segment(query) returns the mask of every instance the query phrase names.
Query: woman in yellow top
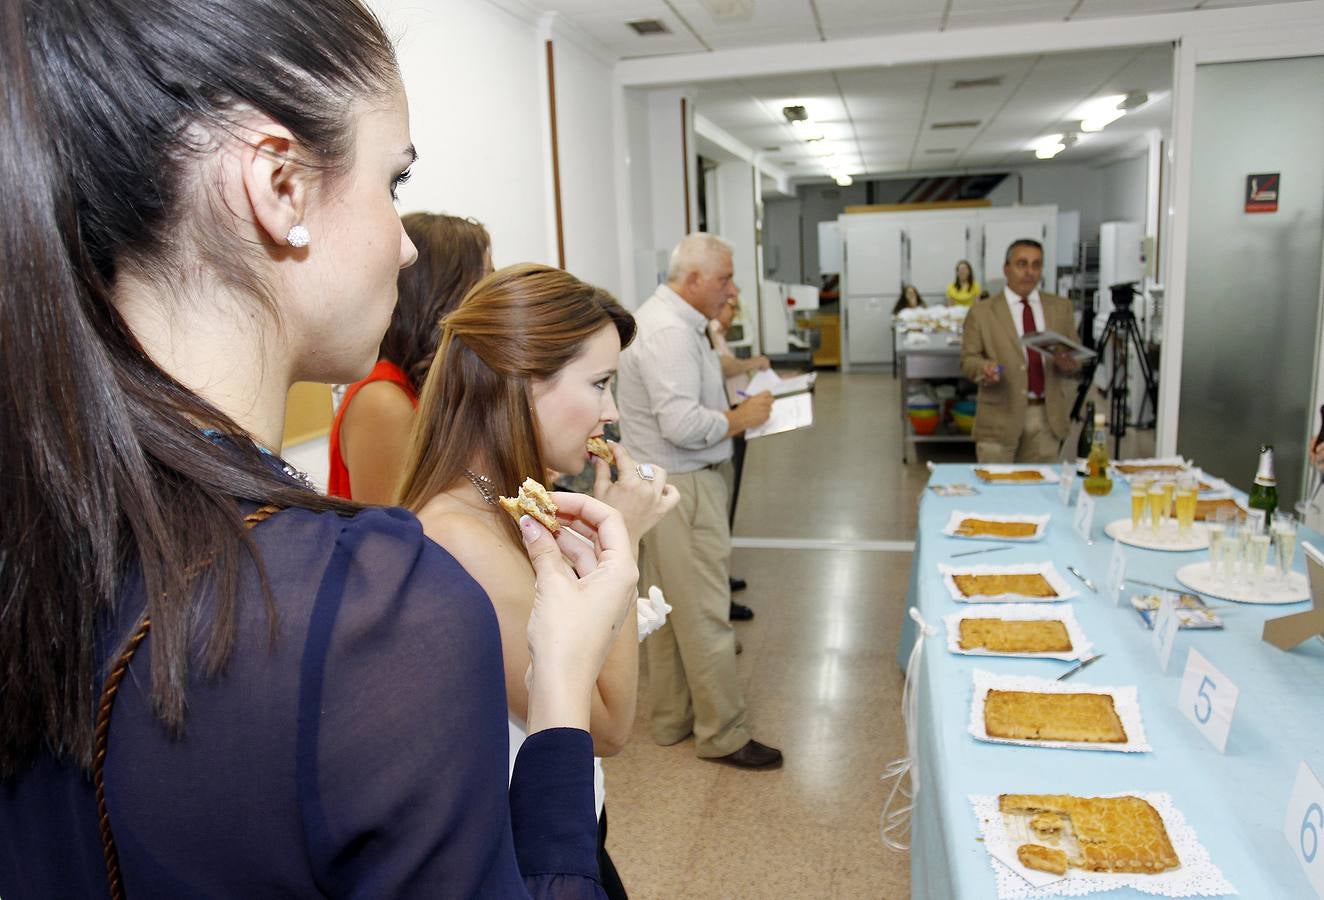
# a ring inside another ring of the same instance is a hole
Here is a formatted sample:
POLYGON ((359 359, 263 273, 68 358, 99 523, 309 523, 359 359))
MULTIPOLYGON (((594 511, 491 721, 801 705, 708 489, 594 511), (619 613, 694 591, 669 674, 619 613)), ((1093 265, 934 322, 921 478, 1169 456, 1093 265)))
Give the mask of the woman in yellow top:
POLYGON ((980 295, 981 287, 974 277, 971 264, 965 260, 960 260, 956 266, 954 282, 948 285, 946 295, 950 305, 970 306, 980 295))

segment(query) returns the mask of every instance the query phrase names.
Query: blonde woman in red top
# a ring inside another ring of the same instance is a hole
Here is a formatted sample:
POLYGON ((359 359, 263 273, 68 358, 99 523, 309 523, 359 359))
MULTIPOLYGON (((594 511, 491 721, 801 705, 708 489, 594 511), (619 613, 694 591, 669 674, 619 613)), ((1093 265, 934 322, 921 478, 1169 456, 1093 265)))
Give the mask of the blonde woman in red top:
POLYGON ((418 249, 418 262, 400 272, 398 279, 398 299, 389 327, 380 346, 378 363, 366 378, 349 386, 336 412, 330 433, 328 493, 370 504, 390 504, 401 472, 420 390, 439 342, 441 317, 456 307, 473 285, 492 270, 490 237, 483 225, 471 219, 431 213, 413 213, 403 217, 405 231, 418 249))

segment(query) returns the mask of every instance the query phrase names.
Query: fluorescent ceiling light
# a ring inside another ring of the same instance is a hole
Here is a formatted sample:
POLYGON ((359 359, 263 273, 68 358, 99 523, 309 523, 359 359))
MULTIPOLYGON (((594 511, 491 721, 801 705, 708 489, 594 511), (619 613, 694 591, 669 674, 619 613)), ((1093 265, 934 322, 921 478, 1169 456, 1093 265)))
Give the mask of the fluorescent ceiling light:
POLYGON ((1051 134, 1039 138, 1029 144, 1029 149, 1033 149, 1038 159, 1051 159, 1064 150, 1066 146, 1063 134, 1051 134))
POLYGON ((821 129, 812 119, 806 118, 807 119, 793 121, 791 124, 794 131, 800 139, 811 142, 823 140, 825 136, 821 129))
POLYGON ((836 183, 836 184, 843 187, 853 185, 853 180, 851 176, 847 174, 840 174, 833 177, 836 183))
POLYGON ((1081 130, 1085 132, 1095 132, 1103 130, 1107 125, 1125 115, 1126 110, 1121 108, 1128 95, 1117 94, 1094 99, 1083 104, 1076 108, 1072 116, 1081 119, 1081 130))

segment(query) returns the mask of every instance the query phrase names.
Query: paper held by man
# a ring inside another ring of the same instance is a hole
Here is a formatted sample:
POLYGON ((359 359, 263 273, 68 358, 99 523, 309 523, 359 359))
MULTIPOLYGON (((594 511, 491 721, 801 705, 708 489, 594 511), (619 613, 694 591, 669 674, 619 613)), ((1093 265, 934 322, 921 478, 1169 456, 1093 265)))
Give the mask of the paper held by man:
POLYGON ((1022 345, 1043 355, 1050 358, 1060 352, 1064 352, 1074 360, 1085 362, 1093 358, 1097 355, 1095 351, 1091 350, 1080 343, 1052 330, 1044 330, 1025 335, 1021 339, 1022 345))
POLYGON ((813 422, 813 411, 812 394, 816 373, 782 378, 771 370, 761 370, 753 376, 743 393, 748 396, 769 390, 775 397, 770 417, 764 424, 746 431, 746 439, 752 439, 811 426, 813 422))

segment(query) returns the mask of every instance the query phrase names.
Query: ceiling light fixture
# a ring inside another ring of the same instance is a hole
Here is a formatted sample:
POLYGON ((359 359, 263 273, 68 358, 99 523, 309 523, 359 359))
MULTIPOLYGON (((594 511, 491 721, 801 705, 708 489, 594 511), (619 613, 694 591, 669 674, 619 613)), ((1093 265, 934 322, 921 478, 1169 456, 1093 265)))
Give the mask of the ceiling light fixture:
POLYGON ((1079 118, 1081 131, 1089 133, 1101 131, 1109 124, 1125 115, 1126 111, 1121 106, 1128 96, 1124 94, 1116 94, 1095 99, 1080 105, 1075 111, 1074 116, 1079 118))
POLYGON ((844 187, 849 186, 853 184, 853 178, 848 174, 843 173, 834 176, 835 183, 839 186, 844 187))
POLYGON ((1034 150, 1037 158, 1042 159, 1051 159, 1067 148, 1063 134, 1054 134, 1038 138, 1030 144, 1030 149, 1034 150))

